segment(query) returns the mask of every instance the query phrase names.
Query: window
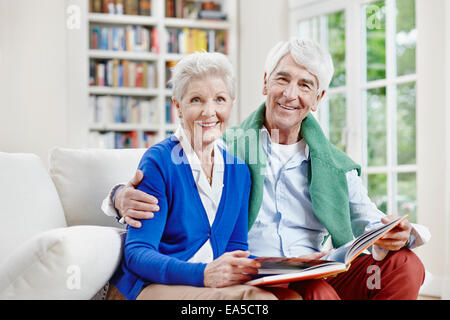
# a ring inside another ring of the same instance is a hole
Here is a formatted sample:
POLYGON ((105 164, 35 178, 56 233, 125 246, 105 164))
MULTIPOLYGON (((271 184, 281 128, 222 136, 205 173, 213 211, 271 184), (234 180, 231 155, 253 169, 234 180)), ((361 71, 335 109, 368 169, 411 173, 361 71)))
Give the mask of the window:
POLYGON ((387 0, 377 1, 357 0, 352 2, 336 1, 319 1, 291 12, 291 33, 296 36, 306 36, 320 42, 332 55, 335 71, 330 87, 316 115, 330 141, 362 165, 364 181, 367 187, 369 195, 379 208, 386 213, 411 214, 411 221, 416 221, 416 68, 415 64, 416 46, 415 0, 387 0))
POLYGON ((346 81, 345 52, 345 15, 344 11, 339 11, 328 15, 324 15, 301 21, 298 24, 298 28, 297 35, 310 38, 320 43, 329 50, 333 60, 335 71, 328 91, 324 101, 319 109, 319 118, 324 132, 329 138, 332 143, 345 152, 345 144, 343 132, 346 124, 346 95, 344 94, 346 81))

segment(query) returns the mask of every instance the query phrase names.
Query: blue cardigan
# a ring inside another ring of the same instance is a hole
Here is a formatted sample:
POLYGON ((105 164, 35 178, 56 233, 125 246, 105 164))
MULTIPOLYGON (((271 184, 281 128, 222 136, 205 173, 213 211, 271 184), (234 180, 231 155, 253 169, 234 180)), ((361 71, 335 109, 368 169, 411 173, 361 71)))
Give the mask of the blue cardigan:
POLYGON ((250 173, 246 163, 222 149, 225 164, 223 188, 220 202, 213 225, 210 225, 193 177, 190 165, 176 137, 172 136, 146 150, 140 162, 139 167, 145 176, 137 188, 158 198, 160 210, 155 215, 153 219, 142 220, 142 227, 138 229, 129 227, 124 247, 124 256, 111 281, 127 299, 135 299, 145 285, 152 283, 203 286, 205 263, 193 263, 187 262, 209 238, 215 259, 224 253, 236 250, 248 250, 247 238, 248 220, 248 206, 251 183, 250 173), (172 158, 172 153, 176 156, 180 156, 183 161, 177 161, 177 157, 172 158))

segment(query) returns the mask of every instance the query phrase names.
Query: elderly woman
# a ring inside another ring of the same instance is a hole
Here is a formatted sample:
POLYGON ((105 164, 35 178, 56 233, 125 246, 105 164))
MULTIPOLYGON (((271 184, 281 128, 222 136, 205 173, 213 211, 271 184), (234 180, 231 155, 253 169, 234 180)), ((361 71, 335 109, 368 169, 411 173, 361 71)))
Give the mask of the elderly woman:
POLYGON ((181 123, 174 135, 148 149, 142 158, 139 167, 145 175, 138 188, 157 197, 160 209, 152 220, 142 220, 142 227, 138 229, 128 227, 123 260, 112 281, 120 292, 128 299, 276 299, 275 293, 263 289, 241 284, 250 279, 249 274, 257 274, 258 262, 249 258, 247 239, 248 217, 248 205, 251 182, 248 167, 219 146, 216 140, 222 136, 229 118, 235 94, 232 66, 223 54, 202 52, 185 56, 175 67, 171 81, 173 85, 173 102, 176 106, 181 123))

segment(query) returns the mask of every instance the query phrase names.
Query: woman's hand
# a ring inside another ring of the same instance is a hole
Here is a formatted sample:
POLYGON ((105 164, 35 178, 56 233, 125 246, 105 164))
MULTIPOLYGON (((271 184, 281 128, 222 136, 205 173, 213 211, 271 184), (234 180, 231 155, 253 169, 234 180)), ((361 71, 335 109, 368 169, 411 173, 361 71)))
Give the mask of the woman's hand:
POLYGON ((225 253, 213 261, 208 263, 204 271, 204 283, 205 287, 224 287, 243 283, 252 279, 248 274, 258 274, 257 268, 261 267, 261 263, 249 258, 250 252, 246 251, 237 250, 235 251, 225 253))

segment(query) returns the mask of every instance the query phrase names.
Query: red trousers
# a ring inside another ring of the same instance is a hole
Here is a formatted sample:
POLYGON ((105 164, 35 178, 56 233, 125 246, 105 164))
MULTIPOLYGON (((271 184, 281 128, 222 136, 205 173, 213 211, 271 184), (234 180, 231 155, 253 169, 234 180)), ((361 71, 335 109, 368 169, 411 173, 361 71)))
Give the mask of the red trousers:
POLYGON ((421 261, 413 252, 408 249, 402 249, 395 252, 391 252, 381 261, 374 260, 371 255, 360 256, 353 261, 348 271, 326 279, 312 280, 302 281, 290 284, 288 287, 300 293, 304 300, 337 300, 341 299, 348 300, 374 299, 379 300, 413 300, 417 299, 419 290, 424 281, 425 273, 424 267, 421 261))

